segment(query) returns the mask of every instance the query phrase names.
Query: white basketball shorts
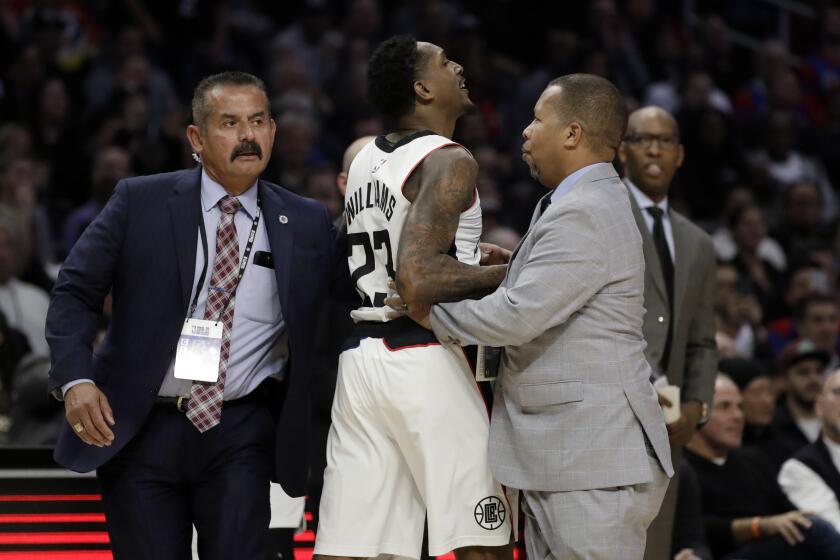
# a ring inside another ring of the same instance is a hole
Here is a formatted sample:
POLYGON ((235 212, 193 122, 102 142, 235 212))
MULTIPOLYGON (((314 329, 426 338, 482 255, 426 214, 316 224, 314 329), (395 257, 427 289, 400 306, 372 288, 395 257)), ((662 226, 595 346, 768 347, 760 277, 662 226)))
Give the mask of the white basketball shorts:
POLYGON ((487 463, 488 412, 461 348, 433 344, 390 350, 381 338, 364 338, 358 347, 343 352, 340 356, 336 392, 333 405, 315 554, 361 557, 374 557, 387 554, 419 559, 425 518, 428 518, 429 554, 434 557, 465 546, 503 546, 511 539, 510 509, 501 486, 493 479, 487 463))

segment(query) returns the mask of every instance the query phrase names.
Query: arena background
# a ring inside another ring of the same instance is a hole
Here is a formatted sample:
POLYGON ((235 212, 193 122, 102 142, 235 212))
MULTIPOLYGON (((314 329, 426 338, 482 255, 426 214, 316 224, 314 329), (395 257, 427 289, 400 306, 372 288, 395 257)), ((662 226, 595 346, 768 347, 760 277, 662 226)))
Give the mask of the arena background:
MULTIPOLYGON (((473 151, 480 164, 479 187, 487 239, 510 248, 525 230, 542 187, 531 181, 519 157, 521 130, 528 124, 536 98, 550 78, 575 71, 606 75, 622 90, 630 107, 660 104, 677 115, 687 156, 672 188, 671 203, 711 233, 726 233, 733 206, 747 199, 759 205, 765 227, 753 232, 763 238, 769 231, 785 250, 769 294, 741 290, 716 295, 721 353, 759 358, 772 368, 776 348, 760 335, 790 313, 783 272, 794 256, 808 255, 821 265, 825 282, 811 287, 836 295, 840 255, 836 191, 840 176, 840 11, 829 2, 776 0, 610 0, 535 2, 520 1, 234 0, 0 0, 0 202, 22 219, 26 227, 20 264, 5 245, 0 253, 0 444, 0 559, 111 559, 94 477, 55 469, 50 447, 63 420, 63 407, 46 396, 47 359, 43 333, 25 326, 43 320, 41 306, 64 256, 122 177, 193 166, 184 132, 192 89, 202 76, 231 68, 255 73, 267 82, 279 133, 266 178, 294 191, 324 201, 335 218, 343 207, 335 183, 344 149, 358 136, 382 132, 382 124, 365 99, 365 63, 374 45, 391 34, 406 32, 444 47, 452 60, 461 62, 477 112, 461 119, 455 138, 473 151), (791 221, 787 188, 802 180, 816 186, 820 202, 791 221), (9 302, 3 288, 10 275, 42 291, 33 302, 9 302), (737 337, 746 325, 756 333, 747 347, 737 337), (28 346, 14 337, 10 327, 28 337, 28 346), (797 161, 794 171, 773 163, 797 161)), ((316 379, 315 408, 322 442, 328 428, 337 341, 327 339, 316 379)), ((314 535, 311 529, 295 536, 295 558, 310 558, 314 535)), ((721 261, 738 255, 736 245, 717 245, 721 261)), ((323 453, 312 458, 315 474, 323 467, 323 453)), ((309 495, 319 492, 316 475, 309 495)))

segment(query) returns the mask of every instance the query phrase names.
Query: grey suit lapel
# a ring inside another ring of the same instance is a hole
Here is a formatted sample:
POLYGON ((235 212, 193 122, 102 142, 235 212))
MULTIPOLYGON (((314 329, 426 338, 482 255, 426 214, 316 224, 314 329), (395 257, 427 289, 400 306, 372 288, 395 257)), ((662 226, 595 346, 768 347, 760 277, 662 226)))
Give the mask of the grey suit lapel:
POLYGON ((550 197, 554 191, 553 189, 542 197, 537 204, 535 209, 528 229, 525 235, 520 240, 513 252, 509 261, 512 262, 518 253, 524 242, 530 234, 541 214, 540 209, 545 198, 550 197))
MULTIPOLYGON (((664 301, 668 301, 668 296, 662 269, 655 246, 642 212, 629 188, 625 185, 635 219, 643 241, 643 250, 646 270, 646 274, 649 273, 657 290, 664 301)), ((675 293, 677 293, 676 281, 675 283, 675 293)))

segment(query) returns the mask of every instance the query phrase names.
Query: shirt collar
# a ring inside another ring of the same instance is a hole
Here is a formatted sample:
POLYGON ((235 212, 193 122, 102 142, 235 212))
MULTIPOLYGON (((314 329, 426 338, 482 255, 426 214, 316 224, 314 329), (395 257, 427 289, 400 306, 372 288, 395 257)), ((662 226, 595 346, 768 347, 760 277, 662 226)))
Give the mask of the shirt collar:
POLYGON ((837 465, 840 465, 840 444, 836 443, 824 435, 823 434, 822 439, 828 450, 833 462, 837 465))
POLYGON ((654 206, 656 206, 663 210, 664 214, 663 215, 666 219, 668 216, 668 199, 667 195, 663 200, 656 204, 632 182, 629 178, 625 178, 625 182, 628 186, 636 201, 639 207, 643 209, 654 206))
MULTIPOLYGON (((205 212, 210 211, 219 201, 222 197, 229 195, 220 184, 207 174, 206 170, 202 168, 201 181, 201 190, 202 206, 205 212)), ((255 183, 244 192, 236 197, 241 203, 244 210, 252 217, 256 216, 257 200, 257 193, 258 189, 254 188, 257 184, 257 180, 255 183)))
POLYGON ((608 166, 612 169, 612 164, 608 162, 600 162, 588 165, 575 171, 562 180, 560 184, 555 189, 551 197, 552 203, 569 191, 581 178, 589 172, 604 166, 608 166))

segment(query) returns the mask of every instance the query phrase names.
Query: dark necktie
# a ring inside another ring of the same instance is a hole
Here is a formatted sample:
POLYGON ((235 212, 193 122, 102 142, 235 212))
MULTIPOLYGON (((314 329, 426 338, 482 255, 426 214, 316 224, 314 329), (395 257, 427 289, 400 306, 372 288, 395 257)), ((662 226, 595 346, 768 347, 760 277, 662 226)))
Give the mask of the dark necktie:
POLYGON ((554 189, 544 196, 540 202, 540 215, 542 215, 551 204, 552 202, 553 195, 556 189, 554 189))
POLYGON ((237 232, 234 221, 235 214, 241 207, 241 203, 235 198, 225 196, 218 204, 222 212, 217 228, 216 245, 216 252, 207 299, 204 318, 208 320, 216 320, 224 308, 221 320, 223 327, 218 379, 215 383, 193 382, 190 398, 187 408, 187 416, 199 431, 203 433, 218 424, 220 420, 230 347, 230 342, 234 313, 235 291, 238 279, 239 266, 239 245, 237 232))
POLYGON ((674 297, 673 293, 674 275, 673 263, 664 230, 663 219, 664 212, 661 208, 653 206, 645 209, 654 218, 653 235, 652 235, 661 269, 664 279, 668 298, 669 310, 669 326, 662 358, 661 365, 663 372, 667 372, 668 367, 672 334, 674 297))

